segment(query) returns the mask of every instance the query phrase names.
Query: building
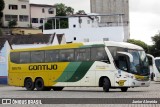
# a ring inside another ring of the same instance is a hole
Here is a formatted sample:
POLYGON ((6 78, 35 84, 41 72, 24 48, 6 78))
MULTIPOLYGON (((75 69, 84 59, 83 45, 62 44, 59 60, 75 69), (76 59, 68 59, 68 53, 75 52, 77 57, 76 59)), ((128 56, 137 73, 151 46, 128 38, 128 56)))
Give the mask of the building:
POLYGON ((30 12, 31 16, 30 14, 31 18, 31 21, 32 27, 38 27, 43 25, 43 19, 48 17, 52 17, 56 16, 56 10, 55 6, 51 5, 37 4, 30 4, 30 12))
POLYGON ((43 19, 47 17, 54 17, 56 14, 56 10, 55 6, 51 5, 39 4, 29 4, 29 0, 5 0, 5 7, 3 11, 3 20, 2 18, 3 25, 4 27, 8 27, 8 22, 14 20, 18 21, 17 22, 17 26, 15 27, 31 27, 36 28, 40 27, 43 23, 43 19))
MULTIPOLYGON (((124 41, 124 31, 121 20, 118 24, 120 25, 118 26, 111 26, 107 24, 102 24, 101 21, 101 15, 93 14, 88 14, 83 15, 80 15, 64 16, 49 18, 49 20, 52 20, 52 29, 45 29, 44 27, 43 34, 54 34, 58 36, 56 37, 63 36, 60 38, 64 39, 61 41, 72 42, 85 42, 90 41, 88 42, 95 41, 102 41, 104 40, 117 41, 121 42, 124 41), (69 19, 68 20, 68 28, 61 28, 60 24, 62 24, 61 20, 65 18, 69 19), (56 24, 54 23, 55 21, 56 23, 56 24)), ((115 15, 115 17, 118 16, 118 17, 122 15, 115 15)), ((106 16, 108 16, 107 14, 106 16)))
POLYGON ((3 11, 3 17, 2 21, 3 19, 2 23, 3 21, 3 26, 7 27, 8 26, 8 22, 12 20, 16 20, 17 22, 17 27, 29 27, 30 25, 30 11, 29 0, 6 0, 4 1, 5 3, 5 7, 3 11))
MULTIPOLYGON (((122 18, 123 22, 124 29, 124 33, 125 41, 130 38, 129 33, 129 0, 90 0, 91 8, 91 13, 106 14, 124 14, 122 18)), ((113 26, 116 26, 118 22, 118 21, 117 17, 109 16, 111 17, 102 17, 101 22, 102 23, 107 23, 113 26)))

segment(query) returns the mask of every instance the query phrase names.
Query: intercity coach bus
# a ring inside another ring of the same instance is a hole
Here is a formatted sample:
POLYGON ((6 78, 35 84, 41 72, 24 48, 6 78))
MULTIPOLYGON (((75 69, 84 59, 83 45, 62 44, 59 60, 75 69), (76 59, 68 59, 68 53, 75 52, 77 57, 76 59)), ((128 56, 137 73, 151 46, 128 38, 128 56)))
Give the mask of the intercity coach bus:
POLYGON ((49 90, 53 89, 55 91, 61 91, 65 87, 102 87, 105 92, 107 92, 112 88, 120 88, 122 92, 127 92, 128 88, 137 87, 146 87, 150 85, 149 71, 149 67, 148 60, 144 51, 141 47, 129 43, 106 41, 100 42, 73 43, 61 45, 53 46, 41 47, 43 48, 21 49, 11 50, 9 57, 9 72, 8 79, 9 85, 14 86, 24 87, 28 90, 34 90, 36 87, 36 90, 41 91, 49 90))
POLYGON ((160 57, 154 57, 153 55, 149 54, 147 54, 148 59, 151 59, 149 60, 150 64, 150 72, 152 80, 157 81, 155 82, 160 82, 160 57))

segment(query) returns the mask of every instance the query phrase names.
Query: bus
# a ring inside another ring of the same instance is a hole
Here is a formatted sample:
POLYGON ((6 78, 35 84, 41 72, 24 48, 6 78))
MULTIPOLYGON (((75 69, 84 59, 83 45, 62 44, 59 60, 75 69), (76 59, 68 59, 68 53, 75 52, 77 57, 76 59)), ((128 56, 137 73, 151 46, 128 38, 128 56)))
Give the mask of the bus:
POLYGON ((148 60, 149 58, 149 64, 150 62, 149 66, 150 64, 150 69, 151 73, 150 71, 151 77, 155 82, 160 82, 160 57, 155 57, 149 54, 147 54, 148 60))
POLYGON ((145 51, 140 47, 129 43, 119 42, 105 41, 100 42, 94 42, 76 43, 62 44, 64 45, 48 46, 39 48, 25 49, 21 49, 11 50, 9 57, 9 70, 8 81, 9 85, 13 86, 24 87, 28 90, 32 90, 36 89, 38 91, 48 91, 52 89, 55 91, 61 91, 65 87, 102 87, 103 91, 107 92, 111 89, 119 88, 123 92, 127 92, 128 88, 137 87, 148 87, 150 84, 148 59, 147 59, 145 51))

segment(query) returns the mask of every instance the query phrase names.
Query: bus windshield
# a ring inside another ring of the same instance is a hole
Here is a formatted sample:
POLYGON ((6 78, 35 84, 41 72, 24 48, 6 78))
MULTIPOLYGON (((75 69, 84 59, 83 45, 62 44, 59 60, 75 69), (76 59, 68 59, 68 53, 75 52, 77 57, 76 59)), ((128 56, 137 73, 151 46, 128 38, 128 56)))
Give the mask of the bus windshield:
POLYGON ((156 59, 155 62, 155 64, 159 72, 160 72, 160 59, 156 59))
POLYGON ((126 52, 130 53, 133 57, 133 61, 130 65, 130 71, 128 72, 135 74, 145 76, 149 75, 149 67, 148 60, 146 54, 143 50, 135 50, 119 47, 108 47, 108 48, 110 51, 112 55, 114 60, 116 61, 118 57, 118 56, 117 52, 121 51, 122 52, 126 52))
POLYGON ((147 75, 149 75, 149 66, 147 57, 144 51, 136 50, 128 50, 129 53, 132 54, 133 58, 133 62, 131 64, 130 68, 130 72, 133 73, 144 76, 147 75))

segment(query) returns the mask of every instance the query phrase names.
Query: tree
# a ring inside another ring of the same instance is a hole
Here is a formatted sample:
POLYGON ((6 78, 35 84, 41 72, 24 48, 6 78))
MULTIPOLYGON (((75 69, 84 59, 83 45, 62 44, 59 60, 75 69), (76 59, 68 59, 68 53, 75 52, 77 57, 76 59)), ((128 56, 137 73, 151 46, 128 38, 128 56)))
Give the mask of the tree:
POLYGON ((59 4, 55 4, 56 10, 56 16, 63 16, 72 15, 74 13, 74 9, 71 7, 65 6, 65 4, 61 3, 59 4))
POLYGON ((11 20, 13 21, 9 21, 8 24, 8 25, 10 28, 16 26, 17 25, 17 21, 15 20, 11 20))
POLYGON ((149 49, 148 45, 144 42, 140 40, 129 39, 127 42, 140 46, 146 51, 144 52, 148 52, 149 50, 149 49))
POLYGON ((153 45, 149 47, 149 53, 156 57, 159 56, 160 56, 160 32, 156 34, 154 35, 156 36, 151 37, 153 44, 153 45))
POLYGON ((78 10, 80 11, 76 12, 76 14, 83 15, 87 13, 83 10, 78 10))
MULTIPOLYGON (((69 7, 64 4, 60 3, 61 4, 55 4, 56 10, 56 16, 63 16, 72 15, 74 13, 74 9, 71 7, 69 7)), ((56 19, 56 29, 57 29, 64 28, 62 29, 68 28, 68 18, 59 18, 61 19, 56 19), (59 25, 59 21, 60 23, 60 28, 59 25)), ((54 29, 52 27, 52 23, 54 27, 55 23, 55 19, 52 20, 48 20, 45 24, 45 28, 46 30, 49 29, 54 29)), ((38 27, 41 29, 43 29, 43 26, 38 27)))
POLYGON ((2 11, 4 9, 5 5, 4 0, 0 0, 0 11, 2 11))

